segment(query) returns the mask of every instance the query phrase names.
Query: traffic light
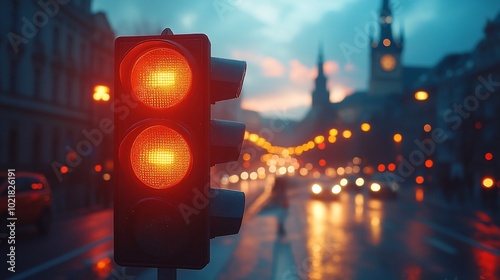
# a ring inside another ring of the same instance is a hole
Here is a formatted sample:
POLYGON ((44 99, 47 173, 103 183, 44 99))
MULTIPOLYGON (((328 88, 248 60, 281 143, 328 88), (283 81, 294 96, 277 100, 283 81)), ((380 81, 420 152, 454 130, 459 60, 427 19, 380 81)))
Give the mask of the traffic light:
POLYGON ((215 164, 238 159, 244 133, 244 124, 211 119, 210 108, 212 102, 239 97, 246 69, 246 62, 212 58, 209 38, 203 34, 174 35, 168 28, 160 36, 118 37, 115 42, 115 98, 114 102, 115 137, 114 158, 116 166, 116 176, 114 194, 114 256, 116 263, 125 266, 201 269, 209 262, 210 238, 218 236, 237 233, 240 227, 244 206, 244 193, 210 188, 210 167, 215 164))

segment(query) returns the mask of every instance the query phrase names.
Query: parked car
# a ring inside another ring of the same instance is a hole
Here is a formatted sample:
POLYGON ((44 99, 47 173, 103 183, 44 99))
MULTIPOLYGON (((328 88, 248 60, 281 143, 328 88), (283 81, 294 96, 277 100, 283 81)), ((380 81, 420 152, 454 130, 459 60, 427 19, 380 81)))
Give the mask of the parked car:
POLYGON ((48 233, 52 219, 52 195, 50 187, 45 176, 39 173, 21 172, 16 172, 14 176, 9 176, 5 172, 0 174, 0 216, 5 221, 9 216, 9 206, 14 206, 13 213, 16 218, 16 225, 27 224, 35 224, 40 234, 44 234, 48 233), (11 182, 9 177, 14 178, 11 182))
POLYGON ((310 191, 313 198, 320 199, 332 199, 334 200, 339 198, 342 190, 342 188, 339 184, 329 185, 325 183, 314 183, 311 187, 310 191))
POLYGON ((384 198, 396 198, 398 195, 399 185, 395 182, 391 182, 390 177, 384 175, 384 173, 375 173, 368 184, 369 188, 368 190, 371 197, 384 198))

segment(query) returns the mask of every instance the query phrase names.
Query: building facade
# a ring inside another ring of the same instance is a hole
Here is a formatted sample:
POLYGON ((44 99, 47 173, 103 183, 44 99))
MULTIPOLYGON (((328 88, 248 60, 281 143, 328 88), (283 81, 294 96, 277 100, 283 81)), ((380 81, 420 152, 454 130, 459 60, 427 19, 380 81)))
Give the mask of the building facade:
POLYGON ((92 96, 96 85, 104 85, 111 89, 113 78, 113 48, 114 34, 104 14, 91 12, 91 0, 69 1, 65 0, 29 1, 13 1, 4 1, 0 14, 0 115, 0 165, 4 168, 44 172, 55 185, 90 185, 90 167, 103 160, 102 147, 109 144, 112 135, 103 135, 102 139, 95 138, 93 145, 87 145, 85 131, 90 131, 99 125, 95 122, 103 118, 113 116, 109 105, 93 100, 92 96))

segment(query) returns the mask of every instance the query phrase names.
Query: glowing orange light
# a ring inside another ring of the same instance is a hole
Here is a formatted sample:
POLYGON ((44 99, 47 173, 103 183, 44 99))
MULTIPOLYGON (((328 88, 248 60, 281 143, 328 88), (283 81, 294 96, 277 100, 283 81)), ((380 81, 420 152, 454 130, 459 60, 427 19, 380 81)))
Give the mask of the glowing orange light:
POLYGON ((494 183, 494 180, 490 177, 486 177, 482 180, 482 184, 485 188, 489 188, 493 187, 494 183))
POLYGON ((415 197, 417 202, 422 202, 424 199, 424 192, 423 190, 419 188, 419 189, 416 190, 415 197))
POLYGON ((245 161, 249 161, 251 159, 251 155, 249 153, 245 153, 244 155, 243 153, 242 159, 245 161))
POLYGON ((318 144, 318 149, 322 150, 325 149, 326 145, 325 147, 325 143, 321 142, 323 143, 318 144))
POLYGON ((367 166, 363 168, 363 173, 369 175, 373 175, 374 173, 375 172, 373 167, 371 166, 367 166))
POLYGON ((423 176, 417 176, 415 180, 416 183, 419 184, 423 184, 424 182, 425 181, 423 176))
POLYGON ((93 270, 99 277, 103 279, 108 277, 110 274, 112 270, 111 259, 109 258, 104 258, 93 265, 93 270))
POLYGON ((69 173, 68 172, 69 170, 67 166, 63 166, 60 168, 60 172, 63 174, 69 173))
POLYGON ((192 161, 192 155, 189 146, 183 136, 174 130, 162 125, 156 125, 147 128, 140 132, 133 143, 130 152, 130 162, 133 170, 138 179, 149 187, 159 189, 169 188, 174 186, 185 178, 191 169, 192 161))
POLYGON ((491 161, 493 158, 493 154, 489 152, 485 154, 485 158, 486 160, 491 161))
POLYGON ((428 168, 432 168, 434 163, 433 164, 433 160, 429 159, 428 158, 425 162, 425 166, 428 168))
POLYGON ((367 132, 371 130, 371 125, 367 123, 363 123, 361 126, 361 130, 365 132, 367 132))
POLYGON ((397 133, 398 134, 394 134, 393 138, 394 142, 399 143, 401 142, 403 138, 401 134, 397 133))
POLYGON ((351 138, 352 134, 353 133, 349 130, 344 130, 342 134, 345 139, 347 139, 351 138))
POLYGON ((317 144, 323 143, 325 139, 325 137, 321 135, 319 135, 314 138, 314 142, 317 144))
POLYGON ((107 86, 102 85, 98 85, 94 87, 93 99, 96 101, 109 101, 110 99, 110 88, 107 86))
POLYGON ((319 164, 322 168, 323 167, 326 165, 326 160, 322 159, 320 161, 319 159, 319 164))
POLYGON ((432 126, 429 124, 424 125, 424 128, 423 128, 425 132, 430 132, 432 130, 432 126))
POLYGON ((414 96, 416 100, 420 101, 424 101, 428 99, 429 95, 426 91, 417 91, 414 96))
POLYGON ((389 165, 388 163, 387 169, 392 172, 393 171, 397 170, 396 169, 396 165, 394 163, 390 163, 389 165))
POLYGON ((111 175, 108 173, 104 173, 102 177, 104 181, 109 181, 111 179, 111 175))
POLYGON ((173 49, 165 47, 158 47, 147 51, 137 58, 130 74, 130 82, 133 92, 139 100, 150 107, 162 109, 171 107, 183 100, 191 90, 193 77, 192 70, 186 58, 180 53, 173 49))
POLYGON ((389 47, 391 44, 391 40, 388 39, 384 39, 383 41, 383 45, 387 47, 389 47))
POLYGON ((101 172, 102 170, 102 165, 98 164, 97 163, 94 167, 95 172, 101 172))
POLYGON ((386 170, 386 166, 383 164, 379 164, 377 168, 378 171, 380 172, 384 172, 386 170))

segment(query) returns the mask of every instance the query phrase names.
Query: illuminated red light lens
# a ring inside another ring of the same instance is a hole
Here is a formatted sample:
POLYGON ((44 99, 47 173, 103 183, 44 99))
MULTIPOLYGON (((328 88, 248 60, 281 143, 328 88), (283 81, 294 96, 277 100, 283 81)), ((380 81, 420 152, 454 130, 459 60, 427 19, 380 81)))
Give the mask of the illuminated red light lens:
POLYGON ((158 47, 147 51, 142 54, 136 59, 135 63, 130 72, 130 81, 133 94, 144 104, 154 108, 161 109, 168 108, 175 105, 184 99, 189 93, 191 89, 193 77, 192 70, 186 58, 176 50, 164 47, 158 47))
POLYGON ((132 145, 130 152, 130 161, 132 169, 139 180, 148 186, 157 189, 166 189, 174 186, 183 180, 188 174, 191 168, 192 162, 192 155, 187 142, 182 135, 172 129, 162 125, 155 125, 145 129, 137 135, 132 145))

